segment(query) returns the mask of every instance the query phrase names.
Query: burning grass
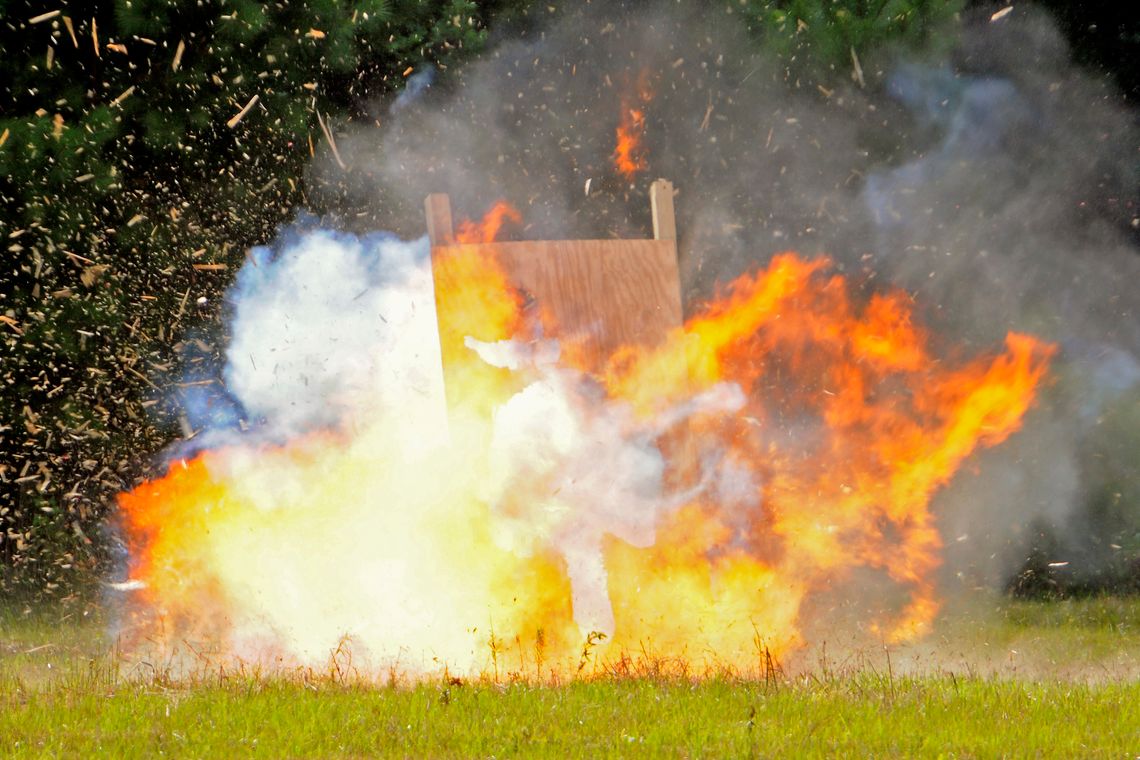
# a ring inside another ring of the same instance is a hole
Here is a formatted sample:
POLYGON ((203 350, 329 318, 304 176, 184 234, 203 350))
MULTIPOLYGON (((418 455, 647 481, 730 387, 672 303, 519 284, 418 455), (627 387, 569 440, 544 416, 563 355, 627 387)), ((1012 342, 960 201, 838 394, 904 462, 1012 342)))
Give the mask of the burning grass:
POLYGON ((328 757, 374 755, 434 756, 710 756, 961 755, 1122 756, 1136 749, 1140 722, 1140 599, 1101 599, 1045 604, 1013 602, 988 596, 957 606, 941 626, 940 661, 905 647, 823 656, 792 673, 772 663, 765 677, 744 679, 728 670, 682 677, 664 662, 657 673, 635 668, 626 678, 603 672, 569 682, 536 684, 513 676, 508 665, 466 680, 447 676, 416 683, 370 681, 354 672, 351 661, 334 652, 325 671, 301 670, 269 677, 252 670, 200 672, 193 678, 172 678, 164 665, 129 664, 100 640, 106 630, 100 616, 4 615, 0 669, 0 751, 12 758, 51 755, 139 757, 167 754, 202 757, 246 755, 328 757), (1020 663, 1009 660, 1012 645, 1019 646, 1020 663), (949 662, 954 651, 962 652, 962 661, 949 662))

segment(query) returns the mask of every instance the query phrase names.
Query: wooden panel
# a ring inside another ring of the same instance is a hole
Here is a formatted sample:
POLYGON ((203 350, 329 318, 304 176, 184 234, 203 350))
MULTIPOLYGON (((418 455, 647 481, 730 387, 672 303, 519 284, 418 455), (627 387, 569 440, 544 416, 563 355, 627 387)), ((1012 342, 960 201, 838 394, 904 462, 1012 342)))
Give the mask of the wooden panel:
POLYGON ((427 196, 425 200, 425 212, 427 223, 428 234, 431 245, 445 245, 453 242, 453 224, 448 194, 434 193, 427 196))
MULTIPOLYGON (((583 353, 591 370, 600 368, 613 350, 624 344, 652 345, 660 341, 670 329, 681 326, 682 314, 675 240, 601 240, 508 242, 476 245, 495 257, 512 283, 538 304, 546 329, 558 338, 571 342, 581 341, 583 353)), ((433 261, 447 255, 451 246, 433 246, 433 261)))
POLYGON ((670 181, 663 179, 657 179, 650 185, 650 196, 654 239, 659 240, 676 240, 676 234, 673 196, 674 188, 670 181))

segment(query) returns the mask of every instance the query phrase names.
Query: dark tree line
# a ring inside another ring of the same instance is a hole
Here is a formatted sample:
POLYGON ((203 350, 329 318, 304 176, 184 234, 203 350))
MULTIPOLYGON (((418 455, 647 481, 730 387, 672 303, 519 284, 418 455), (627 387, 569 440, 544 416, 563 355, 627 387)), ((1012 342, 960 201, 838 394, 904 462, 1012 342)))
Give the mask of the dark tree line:
POLYGON ((306 201, 302 170, 324 140, 322 123, 351 116, 363 101, 401 88, 407 71, 426 64, 445 67, 483 47, 489 14, 500 6, 460 0, 315 0, 304 2, 105 0, 98 2, 0 2, 0 45, 6 70, 0 86, 0 236, 6 250, 0 281, 0 581, 6 591, 58 592, 94 576, 106 557, 101 525, 116 492, 135 483, 153 454, 178 433, 178 415, 161 400, 187 362, 208 361, 213 349, 201 326, 250 245, 265 240, 306 201))

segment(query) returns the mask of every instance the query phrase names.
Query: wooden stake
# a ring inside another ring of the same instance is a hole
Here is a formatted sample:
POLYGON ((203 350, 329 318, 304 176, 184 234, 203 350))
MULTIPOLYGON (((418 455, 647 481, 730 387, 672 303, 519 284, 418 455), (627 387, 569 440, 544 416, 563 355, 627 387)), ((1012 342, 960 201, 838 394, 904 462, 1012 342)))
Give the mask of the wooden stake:
POLYGON ((448 245, 454 243, 453 224, 449 198, 447 194, 439 193, 428 194, 425 200, 425 210, 429 238, 431 246, 448 245))
POLYGON ((229 120, 227 122, 227 127, 233 129, 248 113, 257 103, 259 99, 259 95, 255 94, 239 112, 229 120))
POLYGON ((673 197, 673 185, 669 180, 659 179, 653 182, 650 187, 650 197, 654 239, 676 241, 676 232, 673 197))

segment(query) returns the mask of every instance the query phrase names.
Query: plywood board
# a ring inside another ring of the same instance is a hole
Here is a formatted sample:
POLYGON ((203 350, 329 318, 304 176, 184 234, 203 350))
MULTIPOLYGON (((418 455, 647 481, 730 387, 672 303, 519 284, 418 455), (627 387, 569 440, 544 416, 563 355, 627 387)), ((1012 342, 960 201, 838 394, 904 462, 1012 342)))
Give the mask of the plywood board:
MULTIPOLYGON (((493 259, 509 281, 542 316, 544 333, 570 344, 589 370, 600 370, 613 351, 624 345, 655 345, 682 322, 672 183, 660 178, 652 183, 649 191, 654 239, 537 241, 464 244, 462 248, 493 259)), ((457 253, 449 197, 445 194, 432 194, 425 199, 425 215, 430 240, 437 299, 461 298, 438 281, 440 258, 457 253)), ((440 325, 442 334, 462 333, 463 325, 440 325)), ((440 314, 457 312, 441 303, 440 314)))
MULTIPOLYGON (((589 368, 599 370, 612 352, 622 345, 652 345, 662 340, 669 331, 681 325, 682 313, 675 240, 620 240, 529 241, 468 245, 463 247, 494 258, 514 287, 536 306, 548 334, 577 345, 589 368)), ((432 247, 433 262, 449 254, 454 246, 440 245, 432 247)))

